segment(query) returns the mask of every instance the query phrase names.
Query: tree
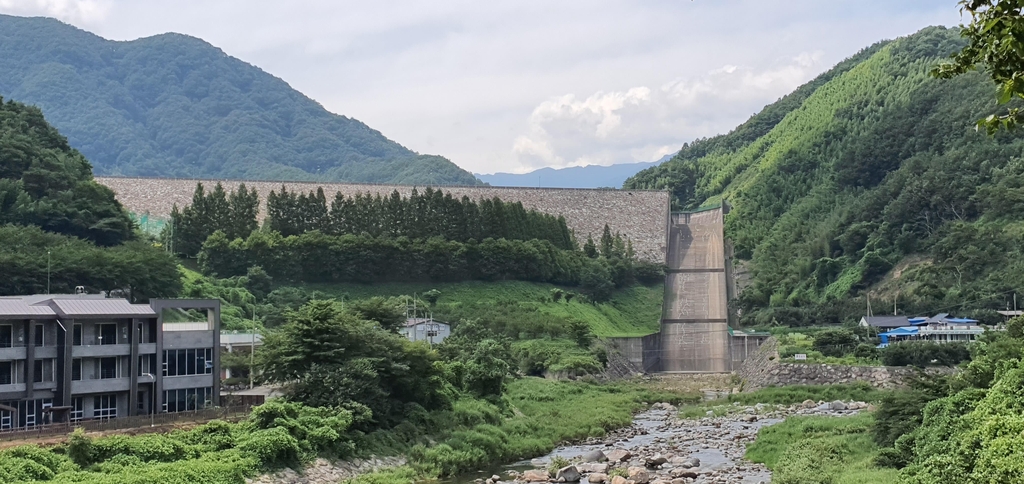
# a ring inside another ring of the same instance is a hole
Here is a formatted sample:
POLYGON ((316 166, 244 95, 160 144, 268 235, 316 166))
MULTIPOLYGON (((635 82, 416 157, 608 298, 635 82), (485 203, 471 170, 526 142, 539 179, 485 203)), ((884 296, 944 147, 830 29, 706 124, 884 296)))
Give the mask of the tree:
POLYGON ((841 356, 849 352, 853 351, 857 341, 856 335, 850 331, 845 329, 830 329, 816 333, 814 336, 813 348, 826 356, 841 356))
POLYGON ((269 382, 284 385, 288 397, 310 406, 325 407, 344 407, 352 403, 369 407, 378 426, 394 423, 401 419, 406 403, 415 403, 429 410, 445 408, 451 404, 453 395, 451 387, 442 377, 440 368, 436 365, 437 355, 427 345, 411 343, 401 336, 382 329, 377 322, 368 321, 351 312, 343 310, 335 301, 314 300, 288 315, 287 323, 278 330, 268 333, 259 357, 262 373, 269 382))
MULTIPOLYGON (((961 35, 969 41, 968 45, 951 56, 951 61, 940 64, 933 69, 932 73, 941 78, 950 78, 982 68, 997 86, 997 100, 999 104, 1006 104, 1012 99, 1024 99, 1024 14, 1024 0, 960 0, 961 13, 966 12, 971 16, 971 23, 961 27, 961 35)), ((1024 113, 1017 107, 1012 107, 1004 114, 993 114, 979 121, 978 125, 992 134, 1002 128, 1013 129, 1024 120, 1024 113)))

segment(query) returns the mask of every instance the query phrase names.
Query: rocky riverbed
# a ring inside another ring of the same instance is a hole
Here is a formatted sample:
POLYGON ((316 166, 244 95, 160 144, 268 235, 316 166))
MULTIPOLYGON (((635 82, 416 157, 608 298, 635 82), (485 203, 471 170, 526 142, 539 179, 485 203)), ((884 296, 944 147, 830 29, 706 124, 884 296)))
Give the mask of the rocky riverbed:
POLYGON ((635 418, 633 426, 613 432, 601 439, 593 439, 574 445, 560 447, 549 455, 504 468, 499 474, 474 480, 478 484, 515 484, 549 482, 579 482, 583 484, 625 484, 770 483, 771 473, 765 466, 744 460, 745 446, 755 440, 759 428, 779 422, 791 415, 822 415, 839 416, 850 415, 868 407, 864 402, 819 402, 807 401, 801 404, 781 407, 761 404, 752 406, 726 405, 711 408, 703 418, 679 419, 677 408, 665 403, 659 403, 635 418), (569 464, 552 473, 548 472, 549 464, 556 458, 567 459, 569 464))

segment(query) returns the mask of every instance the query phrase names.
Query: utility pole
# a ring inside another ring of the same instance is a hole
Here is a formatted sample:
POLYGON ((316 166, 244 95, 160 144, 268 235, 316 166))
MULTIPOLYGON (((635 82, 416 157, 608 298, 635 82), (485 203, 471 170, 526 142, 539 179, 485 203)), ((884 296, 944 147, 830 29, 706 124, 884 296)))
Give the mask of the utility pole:
POLYGON ((51 284, 50 286, 51 276, 51 251, 47 249, 47 294, 50 294, 51 284))
POLYGON ((256 302, 255 295, 253 295, 254 304, 253 305, 253 312, 251 340, 250 355, 249 384, 249 389, 252 390, 254 386, 254 361, 255 345, 256 323, 256 302))

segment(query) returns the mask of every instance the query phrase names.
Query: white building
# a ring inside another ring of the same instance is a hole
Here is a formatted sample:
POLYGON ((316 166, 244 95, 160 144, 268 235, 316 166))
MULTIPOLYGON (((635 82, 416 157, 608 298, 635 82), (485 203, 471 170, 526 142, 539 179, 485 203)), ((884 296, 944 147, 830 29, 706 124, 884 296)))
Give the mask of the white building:
POLYGON ((448 323, 437 321, 431 318, 408 318, 404 326, 399 332, 405 336, 411 341, 426 341, 433 345, 441 342, 450 335, 450 326, 448 323))

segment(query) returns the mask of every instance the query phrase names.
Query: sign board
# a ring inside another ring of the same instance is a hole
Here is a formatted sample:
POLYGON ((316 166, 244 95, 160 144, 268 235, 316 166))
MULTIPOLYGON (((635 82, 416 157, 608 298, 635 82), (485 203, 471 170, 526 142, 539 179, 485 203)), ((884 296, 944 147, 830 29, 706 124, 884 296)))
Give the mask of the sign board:
POLYGON ((805 354, 795 354, 794 357, 795 360, 805 360, 807 359, 807 355, 805 354))

